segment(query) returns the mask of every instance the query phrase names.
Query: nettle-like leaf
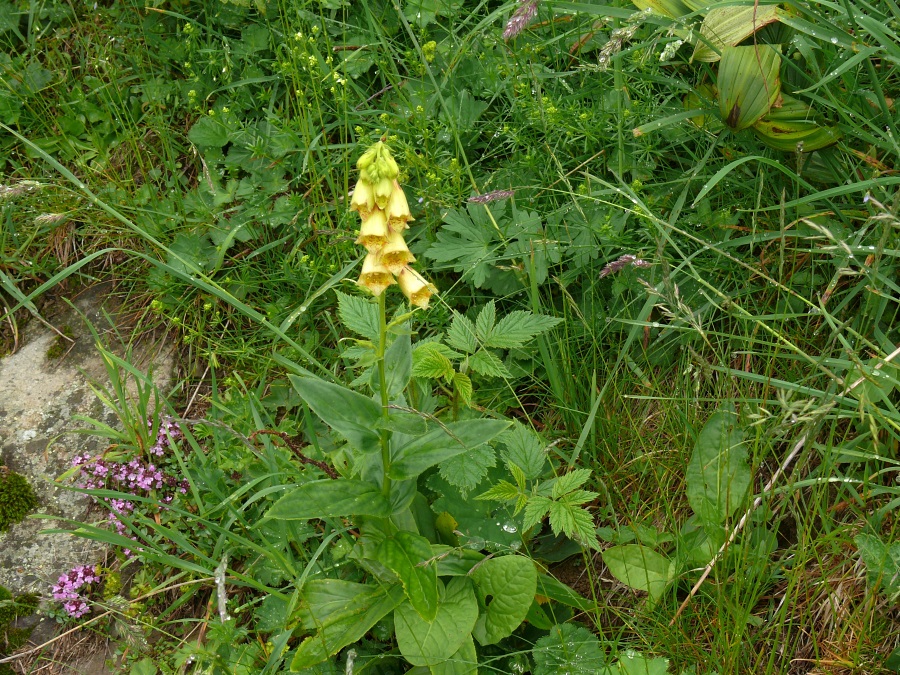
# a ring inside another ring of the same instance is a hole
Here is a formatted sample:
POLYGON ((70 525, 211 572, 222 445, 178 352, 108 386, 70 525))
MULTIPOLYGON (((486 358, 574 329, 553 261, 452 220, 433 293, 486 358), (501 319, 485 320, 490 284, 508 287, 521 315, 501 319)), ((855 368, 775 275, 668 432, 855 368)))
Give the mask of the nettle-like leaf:
POLYGON ((461 373, 454 373, 453 380, 454 389, 462 403, 467 406, 471 404, 474 391, 471 380, 468 375, 461 373))
POLYGON ((488 377, 497 377, 505 379, 510 379, 512 375, 500 359, 495 354, 490 351, 485 349, 481 349, 469 358, 468 363, 470 368, 478 374, 488 377))
POLYGON ((513 427, 500 436, 499 440, 505 446, 504 459, 520 468, 527 479, 534 480, 542 474, 546 460, 546 454, 544 450, 544 445, 536 434, 530 429, 518 422, 514 422, 513 427))
POLYGON ((464 496, 480 483, 490 468, 494 467, 496 463, 495 451, 488 445, 484 444, 443 462, 439 466, 440 475, 449 483, 456 486, 464 496))
POLYGON ((356 333, 374 342, 379 339, 379 321, 377 305, 363 298, 349 295, 336 291, 338 299, 338 314, 344 326, 356 333))
POLYGON ((582 626, 571 623, 553 625, 548 635, 541 638, 536 642, 532 652, 535 663, 534 675, 597 675, 606 663, 603 650, 596 636, 582 626))
POLYGON ((392 452, 392 460, 388 476, 396 480, 404 480, 416 477, 430 467, 491 441, 494 437, 506 429, 509 423, 499 420, 478 419, 451 423, 413 440, 392 452))
POLYGON ((577 469, 556 478, 552 487, 552 498, 557 499, 566 494, 582 486, 590 477, 591 473, 591 469, 577 469))
POLYGON ((551 329, 562 321, 562 319, 538 314, 534 314, 528 311, 515 311, 501 318, 483 340, 484 346, 494 348, 516 348, 521 347, 538 335, 551 329))
POLYGON ((451 359, 457 359, 463 356, 439 342, 429 342, 417 346, 413 352, 413 359, 412 376, 433 379, 443 379, 449 383, 453 379, 455 372, 451 359))
POLYGON ((450 327, 447 334, 447 342, 453 347, 467 353, 472 354, 479 348, 475 324, 463 315, 455 312, 450 327))
POLYGON ((496 323, 496 310, 494 301, 489 301, 481 310, 476 318, 475 327, 477 340, 483 343, 490 335, 496 323))

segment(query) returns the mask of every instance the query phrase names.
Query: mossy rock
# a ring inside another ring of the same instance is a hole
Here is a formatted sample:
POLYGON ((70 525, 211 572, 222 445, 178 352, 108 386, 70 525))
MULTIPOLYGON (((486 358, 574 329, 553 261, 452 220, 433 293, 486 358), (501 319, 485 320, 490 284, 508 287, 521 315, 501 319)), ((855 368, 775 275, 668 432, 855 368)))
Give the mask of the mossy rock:
POLYGON ((32 487, 25 477, 2 467, 0 471, 0 532, 6 532, 10 525, 20 522, 40 504, 32 487))

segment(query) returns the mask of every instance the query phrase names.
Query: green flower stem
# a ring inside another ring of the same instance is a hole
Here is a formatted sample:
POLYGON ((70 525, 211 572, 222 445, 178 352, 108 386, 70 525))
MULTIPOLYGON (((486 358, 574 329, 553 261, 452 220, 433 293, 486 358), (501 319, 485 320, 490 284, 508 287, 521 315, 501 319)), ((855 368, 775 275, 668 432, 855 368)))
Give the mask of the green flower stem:
MULTIPOLYGON (((379 338, 376 359, 378 372, 382 411, 382 419, 387 423, 389 418, 389 393, 387 389, 385 358, 387 333, 386 312, 386 293, 378 294, 379 316, 379 338)), ((383 467, 383 481, 382 490, 385 497, 390 499, 391 481, 388 475, 390 464, 390 433, 386 425, 380 431, 381 448, 383 467)))

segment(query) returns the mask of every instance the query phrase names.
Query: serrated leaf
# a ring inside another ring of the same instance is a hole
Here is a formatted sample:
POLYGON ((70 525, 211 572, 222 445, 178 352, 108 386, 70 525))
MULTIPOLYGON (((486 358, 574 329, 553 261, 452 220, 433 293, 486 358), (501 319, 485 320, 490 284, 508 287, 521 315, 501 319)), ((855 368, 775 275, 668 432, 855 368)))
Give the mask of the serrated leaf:
POLYGON ((444 461, 439 464, 440 475, 449 483, 456 486, 464 496, 476 486, 484 477, 487 473, 488 469, 495 466, 496 462, 494 450, 488 444, 484 444, 444 461))
POLYGON ((578 469, 557 477, 553 484, 552 495, 552 499, 558 499, 563 495, 583 485, 591 476, 591 469, 578 469))
POLYGON ((577 489, 569 493, 567 493, 560 499, 568 504, 575 506, 583 504, 594 500, 598 496, 597 492, 577 489))
POLYGON ((582 626, 571 623, 554 625, 549 634, 536 641, 532 654, 535 662, 534 675, 596 675, 601 672, 605 662, 604 652, 596 636, 582 626))
POLYGON ((448 382, 452 380, 455 372, 452 362, 441 350, 439 343, 427 343, 414 351, 412 376, 433 379, 443 379, 448 382))
POLYGON ((493 348, 516 348, 522 346, 538 335, 551 329, 562 321, 562 319, 538 314, 534 314, 528 311, 515 311, 503 317, 496 325, 484 342, 485 346, 493 348))
POLYGON ((534 598, 537 584, 537 573, 534 563, 525 557, 514 555, 488 559, 471 573, 479 599, 484 606, 472 631, 473 636, 482 645, 494 644, 507 637, 522 623, 534 598))
POLYGON ((696 514, 705 522, 712 524, 721 524, 743 504, 751 482, 751 474, 744 445, 744 434, 737 426, 737 417, 733 411, 720 411, 711 416, 698 437, 686 471, 686 492, 688 501, 696 514))
POLYGON ((520 491, 515 485, 504 480, 501 480, 493 486, 487 491, 475 497, 476 500, 501 501, 499 502, 515 500, 519 497, 520 491))
MULTIPOLYGON (((490 263, 496 256, 496 251, 501 245, 495 241, 495 233, 491 220, 487 217, 484 207, 469 203, 467 211, 451 210, 444 217, 444 225, 436 236, 436 241, 425 251, 425 256, 439 263, 453 263, 453 269, 472 281, 479 288, 484 286, 493 267, 490 263)), ((492 209, 496 216, 500 214, 501 205, 492 209)))
POLYGON ((539 495, 535 495, 530 497, 524 509, 523 522, 523 530, 529 530, 541 521, 548 511, 553 503, 549 498, 539 495))
POLYGON ((481 310, 476 318, 475 327, 477 340, 483 342, 488 338, 496 323, 496 310, 494 301, 489 301, 481 310))
POLYGON ((594 549, 599 549, 599 544, 596 535, 593 517, 587 510, 569 500, 570 495, 567 495, 557 502, 552 502, 549 512, 551 528, 555 534, 561 532, 568 537, 594 549))
POLYGON ((660 658, 649 658, 634 650, 628 649, 621 653, 617 666, 618 673, 615 675, 667 675, 669 662, 668 659, 660 658))
POLYGON ((203 116, 193 125, 188 133, 189 140, 196 145, 202 147, 224 147, 230 140, 230 133, 228 128, 219 118, 215 117, 203 116))
POLYGON ((495 354, 486 349, 482 349, 470 357, 468 363, 470 368, 478 374, 488 377, 497 377, 507 379, 513 377, 506 367, 495 354))
POLYGON ((382 518, 389 517, 392 511, 390 503, 384 496, 378 486, 370 482, 352 479, 342 478, 336 480, 326 479, 304 483, 292 488, 267 511, 266 517, 281 520, 307 520, 311 519, 363 515, 382 518))
POLYGON ((408 601, 425 621, 434 621, 438 606, 438 591, 436 567, 434 564, 420 564, 432 558, 431 546, 427 539, 411 532, 400 531, 393 536, 385 539, 378 548, 376 555, 378 561, 397 575, 402 585, 408 601))
POLYGON ((447 424, 446 429, 440 428, 410 442, 393 452, 389 474, 392 479, 403 480, 414 478, 430 467, 492 440, 497 435, 507 428, 508 422, 496 420, 479 419, 447 424))
POLYGON ((454 373, 453 380, 454 388, 462 403, 467 406, 471 404, 473 393, 473 386, 471 380, 468 375, 456 372, 458 373, 454 373))
POLYGON ((300 396, 319 417, 330 427, 345 438, 352 446, 364 453, 378 450, 380 438, 376 430, 377 423, 381 417, 381 408, 371 399, 340 385, 328 383, 313 377, 290 375, 290 380, 300 396))
POLYGON ((433 621, 425 621, 408 602, 402 604, 395 610, 394 619, 398 647, 406 660, 416 666, 432 666, 437 665, 451 658, 462 646, 466 637, 470 635, 478 616, 478 607, 471 581, 466 577, 454 577, 448 583, 433 621))
POLYGON ((379 322, 377 305, 367 299, 346 294, 335 290, 338 300, 338 313, 343 325, 354 332, 376 343, 379 338, 379 322))
POLYGON ((647 592, 652 603, 661 598, 667 587, 674 578, 674 563, 664 556, 646 547, 635 544, 611 547, 602 552, 602 558, 612 574, 621 582, 637 590, 647 592))
POLYGON ((514 479, 520 491, 524 492, 526 485, 526 479, 524 471, 519 466, 512 462, 508 462, 507 467, 514 479))
POLYGON ((507 462, 515 464, 523 471, 526 478, 533 480, 541 476, 546 460, 546 455, 544 451, 544 445, 534 432, 519 422, 515 422, 510 430, 501 435, 500 440, 507 449, 503 455, 507 462))
POLYGON ((478 346, 475 325, 466 317, 458 313, 454 313, 450 328, 447 334, 447 342, 453 347, 467 353, 472 354, 477 350, 478 346))

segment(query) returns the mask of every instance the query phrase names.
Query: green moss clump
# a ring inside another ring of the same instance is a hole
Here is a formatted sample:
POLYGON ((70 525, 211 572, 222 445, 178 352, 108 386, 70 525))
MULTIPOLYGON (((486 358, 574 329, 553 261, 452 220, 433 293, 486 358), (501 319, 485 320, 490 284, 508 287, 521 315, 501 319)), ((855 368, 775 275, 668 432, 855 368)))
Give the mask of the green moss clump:
POLYGON ((5 532, 9 526, 22 520, 40 504, 31 485, 24 476, 10 471, 3 466, 0 470, 0 532, 5 532))
POLYGON ((71 344, 70 340, 74 339, 74 332, 69 325, 64 325, 60 330, 61 335, 56 337, 46 353, 46 358, 52 360, 59 359, 67 353, 71 344))
MULTIPOLYGON (((9 654, 23 646, 30 636, 32 628, 18 628, 10 625, 16 618, 28 616, 34 613, 38 606, 38 597, 33 594, 20 595, 14 598, 12 594, 7 588, 0 586, 0 654, 4 655, 9 654)), ((11 675, 15 672, 5 664, 0 664, 0 675, 11 675)))

